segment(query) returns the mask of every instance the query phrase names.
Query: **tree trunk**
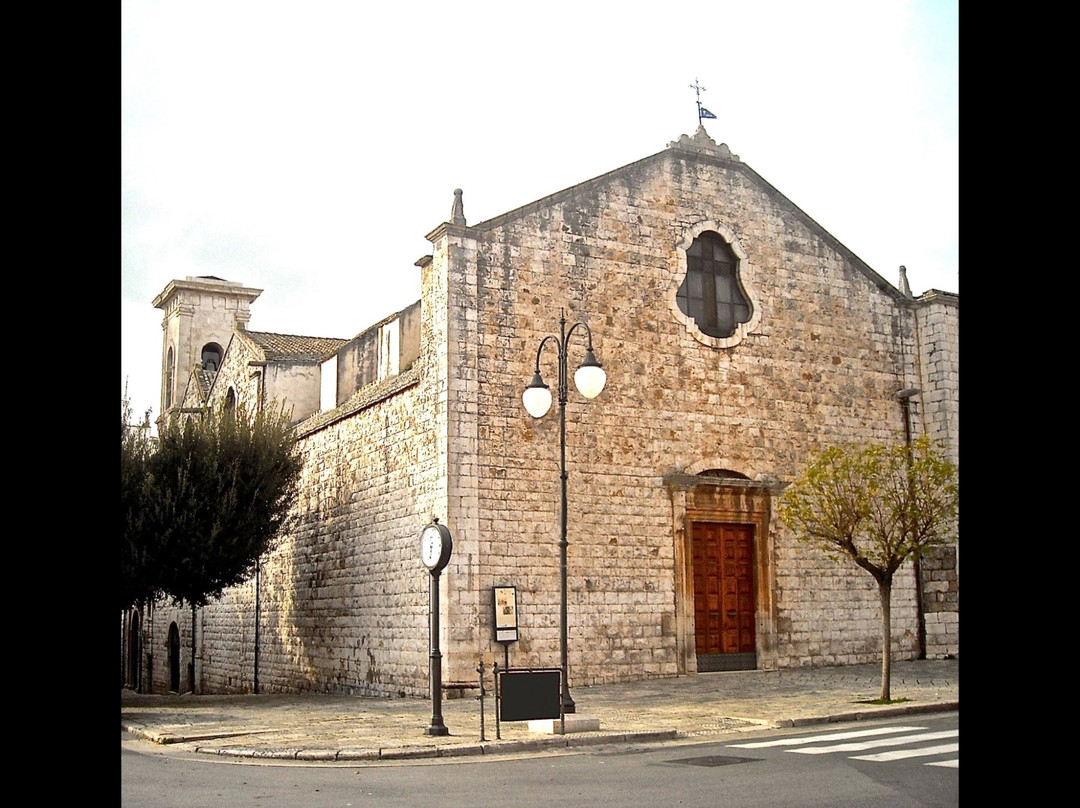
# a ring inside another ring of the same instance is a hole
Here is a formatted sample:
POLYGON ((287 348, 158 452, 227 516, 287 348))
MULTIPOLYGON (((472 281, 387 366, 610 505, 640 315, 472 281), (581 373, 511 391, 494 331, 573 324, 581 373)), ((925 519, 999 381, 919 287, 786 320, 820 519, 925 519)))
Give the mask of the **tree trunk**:
POLYGON ((891 685, 891 581, 879 582, 879 591, 882 620, 882 665, 880 699, 884 701, 890 701, 891 685))

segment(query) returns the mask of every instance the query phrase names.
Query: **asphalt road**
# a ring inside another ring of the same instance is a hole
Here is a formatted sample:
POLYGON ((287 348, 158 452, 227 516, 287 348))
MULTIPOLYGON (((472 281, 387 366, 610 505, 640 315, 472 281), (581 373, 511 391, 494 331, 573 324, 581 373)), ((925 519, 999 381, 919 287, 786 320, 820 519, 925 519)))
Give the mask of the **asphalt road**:
POLYGON ((681 806, 689 808, 950 808, 958 806, 958 751, 928 751, 958 745, 958 712, 790 729, 749 732, 706 741, 687 739, 651 744, 616 744, 485 758, 453 758, 387 762, 318 764, 210 756, 154 744, 124 731, 121 736, 121 806, 144 808, 235 808, 242 805, 263 808, 350 808, 355 805, 382 808, 475 808, 486 805, 510 808, 541 806, 681 806))

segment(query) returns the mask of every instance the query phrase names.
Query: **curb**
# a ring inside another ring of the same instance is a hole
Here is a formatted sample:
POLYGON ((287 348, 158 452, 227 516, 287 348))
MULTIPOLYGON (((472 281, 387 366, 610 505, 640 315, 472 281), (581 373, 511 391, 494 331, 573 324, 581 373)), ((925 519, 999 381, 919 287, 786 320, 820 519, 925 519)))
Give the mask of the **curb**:
POLYGON ((930 704, 918 704, 906 706, 886 707, 881 707, 871 711, 858 711, 834 714, 822 717, 798 719, 788 719, 775 722, 774 727, 791 727, 804 726, 825 723, 840 723, 855 722, 873 718, 885 718, 898 716, 955 711, 959 711, 959 701, 930 704))
MULTIPOLYGON (((560 737, 484 742, 443 746, 405 746, 374 749, 320 749, 290 748, 271 750, 240 746, 223 748, 196 746, 195 752, 218 756, 307 761, 385 761, 495 755, 610 744, 668 741, 680 738, 684 734, 672 729, 664 730, 597 734, 583 737, 560 737)), ((158 740, 145 733, 140 734, 158 743, 180 743, 193 740, 172 736, 158 740)))
MULTIPOLYGON (((296 747, 269 749, 248 746, 212 747, 198 744, 206 741, 223 739, 246 733, 223 733, 185 736, 147 731, 142 725, 121 722, 121 729, 161 745, 194 743, 196 753, 228 757, 241 757, 254 759, 323 762, 348 761, 388 761, 496 755, 614 744, 626 744, 695 739, 723 733, 712 732, 667 730, 596 733, 510 740, 497 740, 447 745, 328 749, 296 747)), ((918 704, 832 714, 818 717, 781 719, 757 724, 756 729, 799 727, 823 724, 856 722, 868 719, 955 711, 959 710, 959 700, 929 704, 918 704)))

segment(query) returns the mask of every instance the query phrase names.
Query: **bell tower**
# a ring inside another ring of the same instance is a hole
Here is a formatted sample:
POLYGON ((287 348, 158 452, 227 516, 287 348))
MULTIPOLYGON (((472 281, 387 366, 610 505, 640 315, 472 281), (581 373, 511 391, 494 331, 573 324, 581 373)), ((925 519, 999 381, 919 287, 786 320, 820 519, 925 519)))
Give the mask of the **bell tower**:
POLYGON ((250 305, 263 291, 211 276, 188 277, 184 280, 172 280, 153 301, 153 305, 164 312, 162 324, 163 335, 159 429, 182 405, 188 380, 193 370, 201 363, 209 370, 216 370, 234 331, 245 329, 250 317, 250 305))

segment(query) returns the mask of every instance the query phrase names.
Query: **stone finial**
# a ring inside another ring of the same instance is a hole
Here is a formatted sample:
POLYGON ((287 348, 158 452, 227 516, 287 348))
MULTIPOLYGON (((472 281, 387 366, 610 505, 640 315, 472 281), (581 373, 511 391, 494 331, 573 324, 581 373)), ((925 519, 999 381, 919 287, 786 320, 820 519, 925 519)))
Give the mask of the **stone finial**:
POLYGON ((467 225, 463 209, 462 194, 462 189, 454 189, 454 201, 452 207, 450 223, 463 226, 467 225))
POLYGON ((678 148, 736 161, 740 161, 739 156, 732 153, 729 147, 726 143, 717 144, 708 134, 703 125, 700 123, 693 137, 682 134, 679 139, 668 143, 668 148, 678 148))
POLYGON ((899 287, 902 294, 909 298, 913 297, 907 276, 906 267, 902 265, 899 267, 900 275, 900 282, 899 287))

